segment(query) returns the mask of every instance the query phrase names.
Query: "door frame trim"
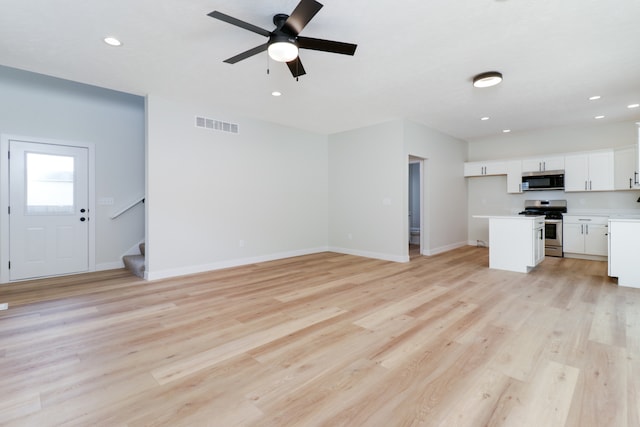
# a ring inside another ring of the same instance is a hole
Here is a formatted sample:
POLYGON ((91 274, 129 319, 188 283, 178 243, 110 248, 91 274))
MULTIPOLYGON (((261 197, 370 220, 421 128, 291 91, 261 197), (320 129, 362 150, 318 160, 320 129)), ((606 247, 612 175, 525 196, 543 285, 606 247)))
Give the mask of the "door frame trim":
MULTIPOLYGON (((88 234, 88 272, 95 271, 95 226, 96 220, 95 197, 95 145, 91 142, 83 142, 9 134, 0 134, 0 236, 9 236, 10 231, 8 210, 9 204, 9 141, 16 140, 28 142, 84 148, 88 149, 88 208, 91 213, 88 234)), ((8 263, 10 258, 9 239, 4 237, 0 242, 0 284, 9 283, 9 268, 8 263)))

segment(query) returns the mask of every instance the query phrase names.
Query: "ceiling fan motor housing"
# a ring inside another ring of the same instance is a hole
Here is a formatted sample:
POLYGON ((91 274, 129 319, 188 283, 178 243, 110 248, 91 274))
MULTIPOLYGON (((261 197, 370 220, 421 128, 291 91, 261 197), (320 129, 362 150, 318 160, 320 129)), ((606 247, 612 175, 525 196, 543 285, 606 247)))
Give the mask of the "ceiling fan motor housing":
POLYGON ((286 21, 289 17, 289 15, 285 14, 275 14, 273 18, 273 22, 276 27, 276 30, 281 30, 283 27, 286 21))

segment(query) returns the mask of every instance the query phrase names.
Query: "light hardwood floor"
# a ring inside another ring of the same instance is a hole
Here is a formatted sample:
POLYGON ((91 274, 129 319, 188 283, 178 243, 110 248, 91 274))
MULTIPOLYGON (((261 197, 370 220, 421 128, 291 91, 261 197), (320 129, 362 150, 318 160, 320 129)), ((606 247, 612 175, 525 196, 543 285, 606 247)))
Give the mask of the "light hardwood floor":
POLYGON ((488 269, 488 249, 467 247, 431 257, 416 257, 409 263, 395 263, 331 253, 319 254, 147 283, 120 270, 0 286, 0 301, 9 302, 9 310, 0 313, 0 425, 15 426, 238 426, 511 426, 632 427, 640 425, 640 290, 620 288, 606 276, 606 263, 571 259, 548 258, 529 275, 488 269))

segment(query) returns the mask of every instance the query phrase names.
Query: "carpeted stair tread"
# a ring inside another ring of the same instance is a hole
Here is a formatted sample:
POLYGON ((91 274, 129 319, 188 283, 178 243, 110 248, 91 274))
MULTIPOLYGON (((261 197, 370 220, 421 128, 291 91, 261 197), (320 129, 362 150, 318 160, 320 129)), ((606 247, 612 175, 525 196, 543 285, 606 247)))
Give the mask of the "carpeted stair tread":
POLYGON ((145 264, 145 256, 141 254, 139 255, 129 255, 123 256, 123 260, 125 267, 134 273, 138 277, 144 278, 145 264))
POLYGON ((140 253, 144 256, 145 254, 145 243, 140 243, 139 246, 140 253))

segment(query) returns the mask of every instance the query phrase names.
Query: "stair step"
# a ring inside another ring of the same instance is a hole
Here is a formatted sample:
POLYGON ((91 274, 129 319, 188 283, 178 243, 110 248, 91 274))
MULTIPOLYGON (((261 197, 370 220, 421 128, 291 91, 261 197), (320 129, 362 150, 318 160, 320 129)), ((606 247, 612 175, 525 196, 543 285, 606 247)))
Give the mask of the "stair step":
POLYGON ((145 255, 127 255, 123 257, 124 265, 138 277, 144 278, 145 264, 145 255))
POLYGON ((140 243, 139 246, 140 253, 144 256, 145 254, 145 243, 143 242, 144 243, 140 243))

